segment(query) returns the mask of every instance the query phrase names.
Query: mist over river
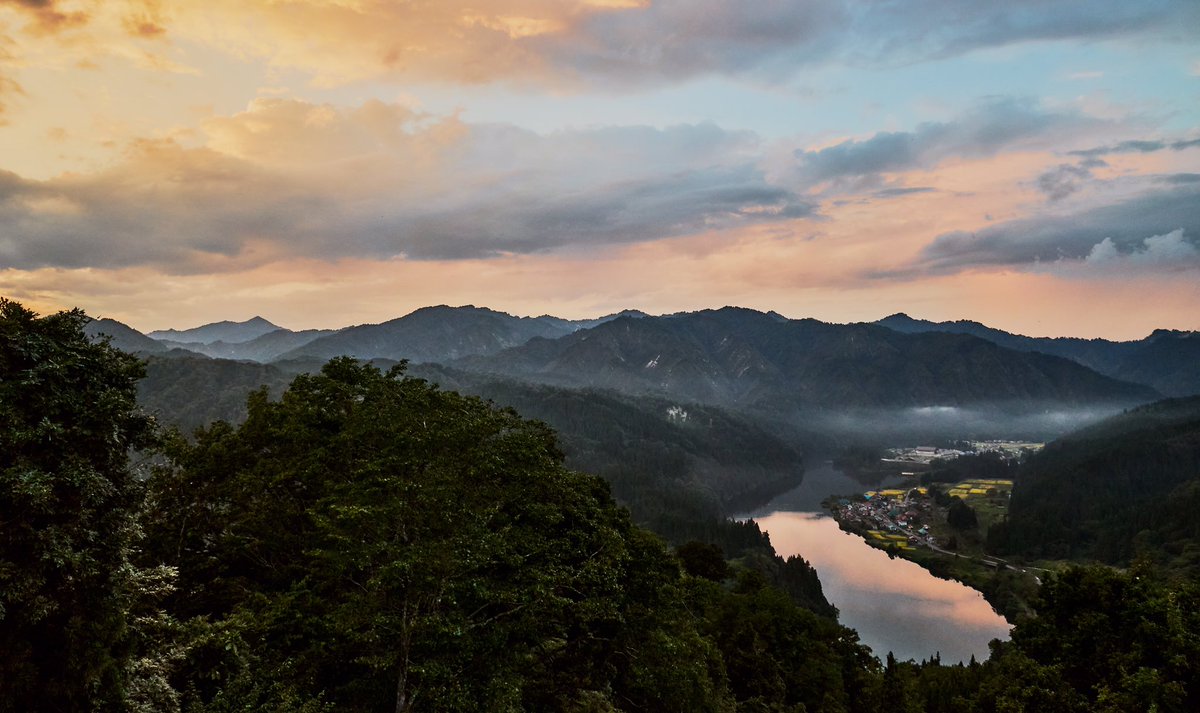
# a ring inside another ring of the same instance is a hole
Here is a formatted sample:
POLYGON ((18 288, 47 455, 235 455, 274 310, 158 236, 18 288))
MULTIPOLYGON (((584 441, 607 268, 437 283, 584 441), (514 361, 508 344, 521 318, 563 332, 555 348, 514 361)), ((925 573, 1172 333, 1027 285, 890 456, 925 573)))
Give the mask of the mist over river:
POLYGON ((819 503, 828 496, 848 494, 902 482, 897 476, 879 484, 865 485, 844 474, 822 459, 817 459, 805 472, 803 484, 757 509, 737 516, 755 519, 769 536, 779 556, 801 555, 818 571, 826 598, 840 610, 840 622, 858 631, 862 641, 883 659, 890 650, 898 659, 926 659, 939 652, 944 663, 988 658, 988 642, 995 638, 1008 639, 1009 625, 984 599, 981 593, 958 582, 939 579, 914 563, 898 558, 893 559, 856 536, 841 531, 834 519, 823 512, 819 503))

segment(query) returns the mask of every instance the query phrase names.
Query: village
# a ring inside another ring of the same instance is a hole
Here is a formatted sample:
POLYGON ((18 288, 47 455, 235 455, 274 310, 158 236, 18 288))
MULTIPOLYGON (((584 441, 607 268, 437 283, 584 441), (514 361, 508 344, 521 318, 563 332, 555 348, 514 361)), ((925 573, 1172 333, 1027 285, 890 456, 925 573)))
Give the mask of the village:
MULTIPOLYGON (((908 489, 885 489, 867 492, 852 498, 844 497, 826 502, 832 514, 844 528, 862 534, 870 544, 885 549, 903 551, 924 547, 949 554, 951 549, 957 549, 957 539, 947 535, 946 507, 938 504, 937 492, 931 492, 930 486, 916 486, 908 489)), ((1000 479, 968 479, 954 484, 944 490, 946 499, 957 497, 970 506, 1003 510, 1012 491, 1013 481, 1000 479)))
POLYGON ((966 478, 950 483, 917 484, 916 477, 927 473, 940 462, 945 463, 969 456, 992 454, 1007 462, 1017 461, 1042 449, 1045 445, 1039 442, 1004 440, 957 441, 947 447, 928 445, 890 448, 883 451, 877 463, 913 480, 913 486, 868 491, 860 495, 831 499, 825 504, 843 527, 863 535, 869 543, 885 549, 903 551, 924 547, 948 554, 958 549, 959 535, 978 535, 978 528, 973 526, 968 534, 947 521, 953 497, 971 507, 970 519, 974 521, 977 514, 984 528, 1004 516, 1013 487, 1013 480, 998 478, 966 478))
POLYGON ((987 441, 966 441, 960 442, 949 448, 926 446, 891 448, 886 450, 881 462, 898 465, 915 464, 928 466, 935 460, 952 460, 965 455, 988 453, 996 453, 1006 460, 1015 460, 1044 448, 1044 443, 1024 441, 989 440, 987 441))

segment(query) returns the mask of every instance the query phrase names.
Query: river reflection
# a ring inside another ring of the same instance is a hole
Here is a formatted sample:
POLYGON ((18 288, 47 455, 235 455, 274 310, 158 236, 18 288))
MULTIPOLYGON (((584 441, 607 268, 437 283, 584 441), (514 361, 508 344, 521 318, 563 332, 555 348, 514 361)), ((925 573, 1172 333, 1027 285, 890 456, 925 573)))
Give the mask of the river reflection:
POLYGON ((980 593, 957 582, 936 578, 917 565, 899 558, 891 559, 885 553, 866 544, 861 538, 841 531, 834 519, 818 511, 820 500, 829 495, 858 491, 861 485, 846 490, 847 481, 853 481, 825 464, 806 473, 804 484, 791 493, 780 496, 761 510, 750 514, 769 535, 777 553, 784 557, 799 554, 817 569, 827 599, 840 609, 840 622, 858 631, 862 641, 882 658, 890 651, 899 659, 925 659, 939 651, 945 664, 968 660, 972 655, 981 660, 988 656, 988 642, 995 638, 1008 639, 1009 624, 991 609, 980 593))

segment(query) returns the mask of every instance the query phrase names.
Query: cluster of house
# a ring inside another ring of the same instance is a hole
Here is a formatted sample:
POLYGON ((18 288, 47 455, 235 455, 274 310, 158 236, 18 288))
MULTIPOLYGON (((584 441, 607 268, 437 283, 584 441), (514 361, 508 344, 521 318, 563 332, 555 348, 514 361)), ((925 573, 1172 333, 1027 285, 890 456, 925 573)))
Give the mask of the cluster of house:
POLYGON ((975 441, 970 444, 974 453, 998 453, 1007 459, 1016 459, 1030 453, 1034 453, 1041 450, 1045 444, 1040 442, 994 440, 992 441, 975 441))
POLYGON ((926 487, 917 487, 908 490, 888 489, 864 493, 862 501, 852 501, 846 498, 840 499, 834 509, 835 516, 840 520, 864 529, 868 537, 882 545, 891 545, 901 549, 910 549, 919 545, 936 545, 926 523, 932 515, 932 504, 926 487))
POLYGON ((899 464, 913 464, 930 465, 934 459, 952 460, 965 455, 984 453, 997 453, 1006 459, 1017 459, 1029 453, 1036 452, 1044 447, 1044 443, 1017 441, 993 440, 989 441, 971 441, 962 448, 941 448, 933 446, 904 447, 888 449, 882 459, 885 462, 899 464))
POLYGON ((946 449, 929 446, 920 446, 916 447, 887 449, 883 462, 902 464, 908 463, 928 465, 935 459, 949 460, 965 455, 967 451, 952 449, 946 449))

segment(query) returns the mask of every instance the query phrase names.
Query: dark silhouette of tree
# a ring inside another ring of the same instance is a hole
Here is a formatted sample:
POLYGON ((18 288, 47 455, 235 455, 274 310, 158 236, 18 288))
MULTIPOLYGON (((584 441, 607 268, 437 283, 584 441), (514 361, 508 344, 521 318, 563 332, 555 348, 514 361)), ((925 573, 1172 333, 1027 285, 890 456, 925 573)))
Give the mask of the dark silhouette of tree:
POLYGON ((947 513, 947 523, 959 531, 969 531, 977 529, 978 525, 978 520, 975 511, 960 498, 954 496, 951 500, 947 513))
POLYGON ((149 445, 153 425, 135 406, 135 381, 144 373, 141 362, 102 343, 92 344, 82 331, 89 318, 77 310, 40 317, 15 302, 0 300, 0 711, 119 710, 126 694, 131 643, 128 630, 127 599, 134 579, 128 558, 139 491, 128 465, 129 450, 149 445))

